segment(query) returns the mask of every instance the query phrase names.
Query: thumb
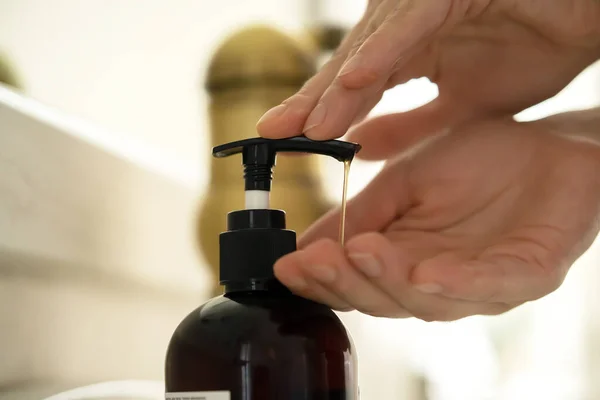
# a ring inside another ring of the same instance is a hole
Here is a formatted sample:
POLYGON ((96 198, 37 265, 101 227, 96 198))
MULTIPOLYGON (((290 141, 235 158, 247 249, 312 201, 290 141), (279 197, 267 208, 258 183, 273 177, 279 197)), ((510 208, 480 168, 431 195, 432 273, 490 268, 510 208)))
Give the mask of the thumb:
MULTIPOLYGON (((386 228, 392 220, 407 210, 410 206, 410 189, 408 184, 407 161, 400 159, 387 166, 356 196, 348 202, 345 227, 345 234, 348 239, 363 232, 380 231, 386 228)), ((321 218, 306 231, 299 240, 300 249, 317 240, 325 238, 338 240, 341 215, 341 209, 338 207, 321 218)))
POLYGON ((390 158, 422 141, 423 139, 445 133, 458 121, 458 115, 447 106, 436 100, 430 103, 419 108, 406 112, 389 114, 372 118, 358 125, 348 133, 348 140, 361 144, 362 150, 357 156, 362 159, 369 160, 381 160, 390 158))

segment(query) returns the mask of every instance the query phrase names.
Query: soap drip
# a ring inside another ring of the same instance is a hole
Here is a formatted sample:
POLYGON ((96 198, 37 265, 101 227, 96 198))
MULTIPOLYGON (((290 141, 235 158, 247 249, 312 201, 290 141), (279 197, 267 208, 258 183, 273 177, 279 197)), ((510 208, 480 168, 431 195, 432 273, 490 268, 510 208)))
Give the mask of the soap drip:
POLYGON ((339 240, 342 246, 344 246, 345 240, 346 211, 347 205, 347 193, 350 167, 352 159, 349 160, 344 160, 343 165, 344 163, 344 170, 343 189, 342 193, 341 216, 339 230, 339 240))

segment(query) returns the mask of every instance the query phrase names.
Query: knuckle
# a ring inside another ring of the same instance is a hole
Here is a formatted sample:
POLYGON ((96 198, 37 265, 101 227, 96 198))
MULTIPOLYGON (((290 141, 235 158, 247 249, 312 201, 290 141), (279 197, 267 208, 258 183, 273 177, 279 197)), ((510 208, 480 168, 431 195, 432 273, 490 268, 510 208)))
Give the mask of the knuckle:
POLYGON ((364 314, 375 317, 388 318, 397 318, 411 316, 408 312, 402 305, 395 301, 381 300, 379 301, 372 301, 352 302, 352 304, 356 310, 364 314))
POLYGON ((434 314, 430 313, 421 313, 423 312, 417 314, 413 314, 415 317, 425 322, 434 322, 438 320, 434 314))
POLYGON ((545 269, 544 271, 545 279, 547 283, 546 288, 547 293, 543 293, 542 296, 553 292, 559 288, 563 284, 565 277, 566 273, 563 273, 562 268, 553 268, 551 269, 545 269))
POLYGON ((453 315, 457 310, 452 307, 451 304, 447 304, 447 302, 442 301, 440 302, 435 302, 439 304, 428 304, 422 305, 417 309, 409 310, 415 317, 422 320, 426 322, 445 321, 450 321, 456 319, 453 315))
POLYGON ((354 311, 355 309, 355 308, 347 304, 336 304, 332 306, 333 309, 340 312, 347 312, 354 311))
POLYGON ((432 311, 426 312, 421 314, 418 318, 426 322, 446 322, 455 321, 468 316, 472 315, 472 313, 466 312, 463 310, 455 310, 451 311, 449 310, 441 311, 432 311))
POLYGON ((566 274, 568 270, 568 266, 558 266, 552 263, 547 257, 532 252, 528 255, 521 256, 521 261, 538 272, 538 277, 542 283, 539 287, 541 292, 535 294, 535 298, 542 297, 555 291, 563 284, 566 274))
POLYGON ((485 315, 499 315, 508 312, 508 311, 521 305, 522 303, 509 304, 507 303, 490 303, 485 311, 480 314, 485 315))
POLYGON ((366 311, 359 311, 362 313, 368 315, 372 317, 379 318, 393 318, 393 316, 385 312, 379 311, 370 311, 372 312, 366 311))
POLYGON ((375 307, 367 305, 356 305, 355 307, 357 311, 364 314, 376 317, 382 316, 383 312, 375 307))
POLYGON ((372 307, 362 307, 356 309, 364 314, 379 318, 392 318, 397 316, 395 315, 403 315, 407 312, 402 313, 396 310, 376 308, 372 307))
POLYGON ((419 309, 417 310, 411 310, 411 314, 416 318, 426 322, 432 322, 437 321, 438 313, 437 313, 432 310, 419 309))

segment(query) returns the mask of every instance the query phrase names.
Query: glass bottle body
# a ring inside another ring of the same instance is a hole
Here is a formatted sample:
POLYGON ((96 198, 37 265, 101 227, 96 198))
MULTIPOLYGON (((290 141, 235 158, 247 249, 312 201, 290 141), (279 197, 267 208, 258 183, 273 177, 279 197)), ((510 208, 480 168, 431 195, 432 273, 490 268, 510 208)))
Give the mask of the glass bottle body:
POLYGON ((244 290, 230 292, 209 301, 188 315, 177 328, 170 342, 166 360, 166 393, 189 393, 222 392, 231 400, 358 400, 358 394, 356 357, 351 338, 335 313, 325 306, 293 295, 285 290, 244 290))

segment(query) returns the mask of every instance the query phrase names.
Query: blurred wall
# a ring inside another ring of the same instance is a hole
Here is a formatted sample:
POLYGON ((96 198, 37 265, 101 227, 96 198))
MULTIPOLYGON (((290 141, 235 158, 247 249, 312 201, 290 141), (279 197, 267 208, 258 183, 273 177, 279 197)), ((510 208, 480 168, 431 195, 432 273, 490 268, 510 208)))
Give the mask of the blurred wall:
POLYGON ((27 94, 39 100, 89 120, 105 128, 115 136, 106 140, 125 142, 131 148, 144 149, 159 156, 162 162, 193 184, 204 181, 205 173, 201 167, 204 143, 206 98, 201 90, 205 69, 215 48, 228 33, 254 22, 269 23, 289 31, 298 31, 304 21, 302 17, 306 4, 299 0, 219 0, 180 0, 173 2, 158 0, 52 0, 2 0, 0 4, 0 49, 10 56, 23 79, 27 94))

